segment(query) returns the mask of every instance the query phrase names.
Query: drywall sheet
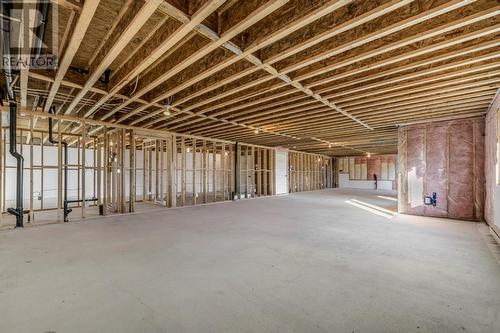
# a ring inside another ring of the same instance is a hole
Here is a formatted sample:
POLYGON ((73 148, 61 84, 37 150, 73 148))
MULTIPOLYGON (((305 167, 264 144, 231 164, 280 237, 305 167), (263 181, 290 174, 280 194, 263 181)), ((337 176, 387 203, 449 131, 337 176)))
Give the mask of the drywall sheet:
POLYGON ((400 187, 400 212, 410 214, 452 218, 468 220, 483 220, 484 195, 484 117, 474 118, 409 126, 399 129, 399 145, 400 161, 400 166, 399 178, 402 183, 400 187), (433 192, 437 194, 437 206, 424 205, 423 196, 432 196, 433 192))

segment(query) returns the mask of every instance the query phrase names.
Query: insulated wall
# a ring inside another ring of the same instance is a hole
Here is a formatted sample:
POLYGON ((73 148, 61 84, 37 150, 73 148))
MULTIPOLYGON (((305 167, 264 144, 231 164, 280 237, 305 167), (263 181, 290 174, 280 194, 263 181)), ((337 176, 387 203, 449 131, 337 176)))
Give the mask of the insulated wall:
POLYGON ((500 235, 500 193, 499 160, 499 131, 500 119, 499 115, 500 109, 500 95, 497 94, 496 98, 492 104, 486 117, 485 140, 485 165, 486 187, 485 214, 485 219, 492 228, 500 235))
POLYGON ((483 220, 484 206, 484 117, 471 118, 407 126, 399 129, 399 212, 417 215, 443 217, 468 220, 483 220), (424 196, 431 196, 434 191, 437 195, 437 205, 424 205, 424 196))
POLYGON ((396 175, 397 155, 393 154, 389 154, 387 155, 379 155, 352 157, 337 158, 337 170, 339 178, 339 187, 365 189, 375 189, 375 176, 377 177, 378 185, 378 189, 393 190, 397 189, 396 175))

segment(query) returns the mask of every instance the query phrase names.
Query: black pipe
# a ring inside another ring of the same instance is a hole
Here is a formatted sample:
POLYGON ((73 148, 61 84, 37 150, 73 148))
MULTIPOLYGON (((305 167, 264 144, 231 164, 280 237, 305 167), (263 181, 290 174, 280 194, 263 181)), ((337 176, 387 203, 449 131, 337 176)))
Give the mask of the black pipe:
POLYGON ((83 201, 88 202, 93 202, 98 201, 98 198, 94 198, 96 197, 88 199, 83 200, 79 199, 80 200, 67 200, 67 203, 76 203, 85 202, 83 201))
POLYGON ((10 59, 11 57, 10 47, 11 43, 11 21, 10 19, 13 7, 12 3, 9 1, 1 1, 2 26, 3 46, 3 67, 6 83, 7 94, 9 102, 9 132, 10 146, 9 153, 15 158, 17 162, 16 168, 17 172, 16 179, 17 183, 16 190, 16 208, 8 208, 7 211, 16 216, 16 227, 24 227, 23 216, 24 212, 23 205, 23 175, 24 159, 22 155, 17 152, 17 104, 12 86, 13 78, 10 61, 5 61, 5 59, 10 59))
MULTIPOLYGON (((68 170, 67 166, 68 164, 68 145, 66 141, 61 141, 61 145, 63 145, 64 149, 64 161, 63 188, 64 186, 63 195, 63 204, 64 222, 68 222, 68 216, 72 209, 68 208, 67 190, 68 170)), ((50 116, 48 120, 49 124, 49 136, 48 138, 50 143, 55 144, 59 144, 59 141, 55 141, 53 138, 53 121, 50 116)), ((54 107, 50 107, 49 113, 54 113, 54 107)))

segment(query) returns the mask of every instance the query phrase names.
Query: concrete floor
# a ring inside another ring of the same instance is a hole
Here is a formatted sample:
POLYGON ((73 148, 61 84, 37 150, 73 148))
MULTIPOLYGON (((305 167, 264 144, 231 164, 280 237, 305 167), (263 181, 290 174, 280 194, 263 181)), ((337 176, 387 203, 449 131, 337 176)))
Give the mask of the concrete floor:
POLYGON ((279 197, 256 199, 104 218, 66 224, 58 224, 0 232, 0 332, 312 332, 440 332, 500 332, 500 267, 481 234, 483 224, 399 215, 390 219, 345 203, 352 198, 393 209, 396 203, 384 197, 392 194, 371 191, 326 190, 279 197))

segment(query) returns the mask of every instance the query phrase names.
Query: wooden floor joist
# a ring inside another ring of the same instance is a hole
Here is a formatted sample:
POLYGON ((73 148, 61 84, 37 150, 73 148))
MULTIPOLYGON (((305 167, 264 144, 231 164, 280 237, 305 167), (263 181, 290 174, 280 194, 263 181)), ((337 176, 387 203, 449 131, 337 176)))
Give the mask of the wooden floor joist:
MULTIPOLYGON (((298 147, 302 151, 333 155, 369 151, 373 153, 395 151, 395 134, 399 123, 446 117, 482 114, 500 86, 500 7, 497 0, 457 0, 441 1, 387 0, 374 2, 358 0, 303 1, 299 0, 206 0, 86 1, 81 4, 71 0, 53 0, 62 17, 58 28, 61 46, 58 68, 53 73, 41 70, 22 70, 13 88, 21 103, 22 117, 33 117, 33 136, 46 125, 46 114, 53 106, 57 112, 55 129, 72 145, 83 129, 88 142, 87 147, 104 145, 104 135, 115 141, 126 130, 125 146, 131 139, 128 133, 170 136, 176 131, 176 149, 187 148, 200 153, 188 166, 194 170, 198 163, 207 163, 206 182, 212 181, 212 151, 229 151, 231 146, 221 143, 213 144, 207 137, 264 146, 298 147), (104 13, 112 13, 110 20, 104 23, 104 13), (101 80, 106 71, 109 81, 101 80), (59 130, 59 120, 66 125, 59 130)), ((268 174, 260 174, 258 190, 261 194, 272 192, 268 174)), ((260 164, 269 162, 271 152, 253 151, 260 164)), ((179 202, 195 202, 190 193, 197 189, 187 187, 179 202)), ((230 181, 222 176, 211 185, 227 188, 230 181)), ((161 148, 166 157, 175 143, 162 141, 161 148)), ((223 175, 228 172, 230 157, 223 159, 223 175)), ((297 166, 307 162, 307 157, 296 156, 297 166)), ((27 131, 27 143, 33 140, 31 132, 27 131)), ((252 150, 241 149, 241 154, 252 154, 252 150)), ((198 180, 190 177, 184 181, 192 183, 198 180)), ((170 192, 166 183, 162 193, 170 192)))

